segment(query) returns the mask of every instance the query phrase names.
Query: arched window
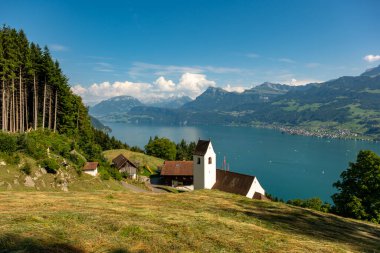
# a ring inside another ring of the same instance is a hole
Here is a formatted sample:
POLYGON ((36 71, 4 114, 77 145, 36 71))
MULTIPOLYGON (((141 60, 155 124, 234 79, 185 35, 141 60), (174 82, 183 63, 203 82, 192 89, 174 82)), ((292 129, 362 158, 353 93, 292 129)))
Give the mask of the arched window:
POLYGON ((198 156, 197 163, 198 164, 202 163, 201 162, 201 160, 198 156))
POLYGON ((212 164, 212 157, 209 157, 208 160, 208 164, 212 164))

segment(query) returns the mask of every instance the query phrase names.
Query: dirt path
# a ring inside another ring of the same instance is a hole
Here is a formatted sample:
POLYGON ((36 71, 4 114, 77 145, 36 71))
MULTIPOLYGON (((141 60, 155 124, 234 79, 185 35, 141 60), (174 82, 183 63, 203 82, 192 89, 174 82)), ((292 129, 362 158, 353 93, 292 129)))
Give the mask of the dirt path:
POLYGON ((145 193, 166 193, 168 192, 162 189, 157 188, 152 185, 150 185, 152 189, 152 191, 135 186, 131 184, 129 184, 123 181, 121 181, 121 185, 122 184, 124 188, 128 189, 134 192, 145 193))
POLYGON ((122 184, 124 188, 128 189, 134 192, 145 193, 151 193, 151 191, 135 186, 127 183, 123 181, 121 181, 121 185, 122 184))

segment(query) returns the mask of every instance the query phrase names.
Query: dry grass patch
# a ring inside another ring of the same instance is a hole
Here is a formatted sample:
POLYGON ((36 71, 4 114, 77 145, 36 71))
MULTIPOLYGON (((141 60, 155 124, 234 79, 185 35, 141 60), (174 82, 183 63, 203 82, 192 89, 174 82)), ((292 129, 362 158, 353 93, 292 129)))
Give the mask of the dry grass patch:
POLYGON ((169 194, 106 192, 95 192, 91 193, 77 192, 62 193, 54 192, 0 192, 0 232, 0 248, 9 250, 42 251, 53 251, 58 245, 65 250, 60 252, 306 252, 380 252, 380 226, 289 206, 279 203, 262 202, 247 199, 243 197, 216 191, 205 190, 179 194, 169 194))

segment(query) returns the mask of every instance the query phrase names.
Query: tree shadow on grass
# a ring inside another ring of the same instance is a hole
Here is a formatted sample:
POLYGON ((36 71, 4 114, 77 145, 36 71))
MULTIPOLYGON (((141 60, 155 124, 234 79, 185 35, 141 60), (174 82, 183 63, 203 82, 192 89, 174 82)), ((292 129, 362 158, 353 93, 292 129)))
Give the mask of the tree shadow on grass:
MULTIPOLYGON (((304 235, 322 240, 338 243, 348 244, 359 251, 372 252, 380 252, 380 226, 373 224, 368 224, 347 219, 334 215, 321 213, 314 211, 297 207, 278 206, 272 203, 255 201, 249 203, 244 200, 236 202, 241 208, 240 214, 258 219, 266 224, 273 225, 278 229, 288 233, 304 235)), ((237 212, 237 209, 225 210, 230 211, 237 212)))
POLYGON ((86 252, 82 249, 71 245, 66 243, 56 242, 49 241, 45 239, 38 239, 29 237, 25 237, 14 234, 6 234, 0 234, 0 253, 11 252, 36 253, 34 252, 45 253, 76 253, 83 253, 86 252))

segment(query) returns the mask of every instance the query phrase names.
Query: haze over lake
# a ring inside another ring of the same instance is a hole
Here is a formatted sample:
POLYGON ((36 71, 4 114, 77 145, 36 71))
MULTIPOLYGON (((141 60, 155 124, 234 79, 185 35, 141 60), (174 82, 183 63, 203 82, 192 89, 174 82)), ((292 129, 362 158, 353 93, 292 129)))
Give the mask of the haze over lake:
POLYGON ((225 155, 231 171, 258 176, 260 182, 267 192, 284 199, 319 197, 325 201, 332 202, 330 197, 334 192, 333 183, 338 180, 341 172, 347 168, 350 161, 355 161, 358 151, 362 149, 369 149, 379 153, 379 143, 351 140, 329 139, 311 137, 287 135, 275 130, 244 127, 207 126, 183 127, 147 126, 118 123, 107 123, 112 129, 112 135, 132 146, 136 145, 143 148, 150 136, 166 137, 176 142, 182 139, 189 141, 196 141, 200 138, 205 139, 211 138, 217 157, 217 167, 222 167, 223 159, 225 155))

